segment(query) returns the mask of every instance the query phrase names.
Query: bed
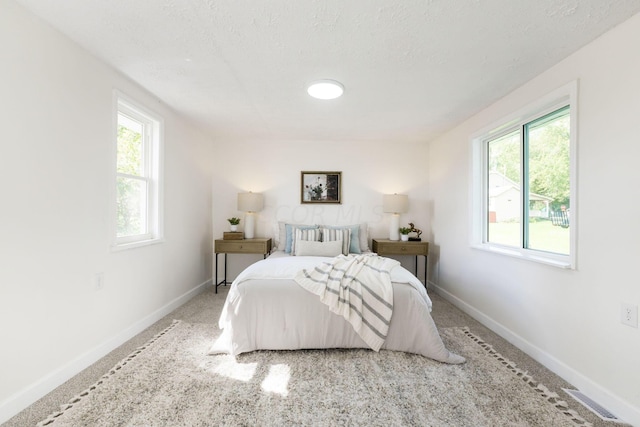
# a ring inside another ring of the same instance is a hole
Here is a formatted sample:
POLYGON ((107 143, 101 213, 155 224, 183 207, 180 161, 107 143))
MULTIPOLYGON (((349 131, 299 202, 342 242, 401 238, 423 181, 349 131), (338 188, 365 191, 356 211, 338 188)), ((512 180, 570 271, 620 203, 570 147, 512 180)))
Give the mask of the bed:
MULTIPOLYGON (((219 321, 222 332, 208 353, 237 355, 258 350, 280 350, 354 348, 371 348, 344 317, 333 312, 314 294, 301 286, 295 279, 300 272, 315 269, 319 264, 332 262, 336 258, 329 256, 317 256, 318 250, 312 250, 313 256, 300 251, 301 239, 294 240, 296 230, 292 230, 291 244, 299 243, 298 250, 292 247, 287 254, 285 246, 281 246, 267 258, 251 265, 241 272, 231 285, 219 321)), ((393 298, 393 310, 386 335, 380 349, 415 353, 441 362, 454 364, 463 363, 464 358, 447 350, 442 341, 430 313, 432 304, 422 283, 410 272, 398 264, 389 271, 393 298)), ((344 241, 344 253, 349 254, 348 244, 344 241)), ((321 239, 314 235, 311 239, 321 239)))

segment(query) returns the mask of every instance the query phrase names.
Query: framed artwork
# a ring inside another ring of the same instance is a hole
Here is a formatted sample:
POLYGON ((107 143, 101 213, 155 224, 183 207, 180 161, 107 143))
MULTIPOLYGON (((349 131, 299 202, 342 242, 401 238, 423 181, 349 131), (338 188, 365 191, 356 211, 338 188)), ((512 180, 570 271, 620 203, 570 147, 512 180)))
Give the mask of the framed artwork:
POLYGON ((301 203, 306 204, 320 203, 341 204, 341 172, 311 171, 301 171, 301 203))

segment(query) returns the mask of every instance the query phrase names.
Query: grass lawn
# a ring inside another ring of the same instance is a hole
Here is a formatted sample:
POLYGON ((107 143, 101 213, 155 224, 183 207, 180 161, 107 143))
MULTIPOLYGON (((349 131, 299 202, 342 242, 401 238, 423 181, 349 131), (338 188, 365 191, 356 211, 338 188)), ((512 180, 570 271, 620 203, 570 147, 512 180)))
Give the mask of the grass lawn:
MULTIPOLYGON (((570 229, 552 225, 551 221, 538 221, 529 224, 529 249, 532 249, 563 254, 569 254, 570 248, 570 229)), ((489 223, 489 242, 519 247, 520 245, 520 224, 511 222, 489 223)))

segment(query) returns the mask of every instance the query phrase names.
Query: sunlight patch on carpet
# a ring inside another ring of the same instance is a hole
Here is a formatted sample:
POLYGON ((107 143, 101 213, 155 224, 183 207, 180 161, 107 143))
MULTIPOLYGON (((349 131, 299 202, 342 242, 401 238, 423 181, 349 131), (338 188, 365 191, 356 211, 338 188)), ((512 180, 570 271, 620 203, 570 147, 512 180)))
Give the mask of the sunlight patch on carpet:
POLYGON ((232 379, 245 382, 249 382, 254 377, 257 367, 257 363, 239 363, 232 357, 228 357, 227 360, 224 360, 212 369, 213 373, 232 379))
POLYGON ((289 381, 291 377, 291 370, 289 366, 285 364, 278 364, 269 366, 269 371, 267 377, 262 381, 261 386, 262 390, 280 395, 285 397, 289 394, 287 389, 289 381))

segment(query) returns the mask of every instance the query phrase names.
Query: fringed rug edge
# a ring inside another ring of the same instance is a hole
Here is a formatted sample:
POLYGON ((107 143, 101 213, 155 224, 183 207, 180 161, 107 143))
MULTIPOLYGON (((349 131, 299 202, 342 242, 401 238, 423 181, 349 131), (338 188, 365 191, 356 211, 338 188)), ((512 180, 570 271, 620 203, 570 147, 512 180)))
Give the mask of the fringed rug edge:
POLYGON ((156 342, 160 338, 176 327, 177 325, 181 323, 181 320, 173 320, 173 322, 165 329, 158 333, 143 345, 137 348, 131 353, 115 365, 97 381, 82 392, 75 396, 68 402, 60 406, 60 410, 53 413, 45 419, 37 424, 37 427, 43 427, 52 425, 57 419, 97 388, 131 361, 137 356, 156 342))
POLYGON ((487 343, 479 337, 472 333, 468 327, 462 327, 461 329, 464 334, 477 344, 491 356, 521 379, 542 397, 556 408, 560 412, 566 416, 577 425, 583 427, 592 427, 592 424, 587 421, 576 412, 568 407, 568 403, 560 398, 558 394, 550 390, 541 383, 537 383, 531 375, 516 366, 516 364, 503 356, 494 349, 493 346, 487 343))

